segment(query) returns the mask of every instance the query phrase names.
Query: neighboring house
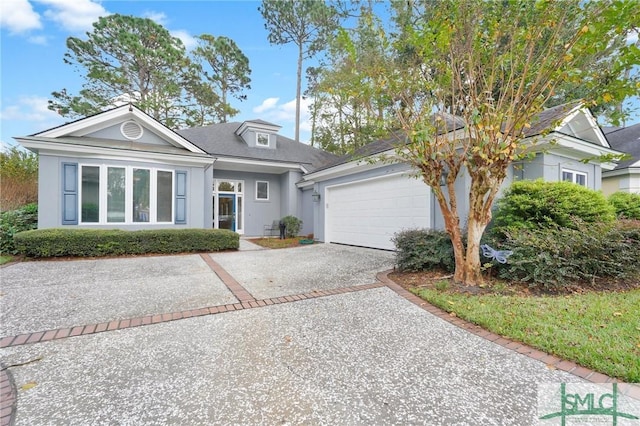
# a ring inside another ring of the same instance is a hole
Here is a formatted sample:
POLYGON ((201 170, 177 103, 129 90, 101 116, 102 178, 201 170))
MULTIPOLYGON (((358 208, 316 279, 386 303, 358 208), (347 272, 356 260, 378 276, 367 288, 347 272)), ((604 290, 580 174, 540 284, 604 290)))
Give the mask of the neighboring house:
MULTIPOLYGON (((407 163, 374 161, 379 155, 392 155, 401 138, 395 137, 371 143, 351 156, 337 157, 277 134, 279 126, 259 120, 219 124, 173 132, 134 106, 126 105, 27 137, 15 138, 25 147, 39 154, 39 228, 81 227, 135 229, 169 227, 174 228, 226 228, 248 236, 260 236, 276 221, 287 214, 303 219, 302 235, 313 233, 316 240, 393 250, 392 236, 400 230, 415 227, 443 229, 443 218, 429 187, 413 175, 407 163)), ((512 165, 504 186, 517 179, 567 180, 594 189, 600 189, 602 170, 613 170, 616 164, 599 161, 598 156, 615 154, 589 111, 574 104, 552 108, 542 112, 525 135, 536 155, 533 160, 512 165)), ((464 223, 468 206, 469 177, 463 173, 457 180, 458 206, 464 223)))
POLYGON ((619 162, 613 170, 604 171, 602 175, 603 177, 602 188, 604 195, 609 195, 615 192, 620 191, 636 193, 640 193, 640 123, 628 127, 620 128, 612 127, 603 129, 606 137, 612 148, 627 154, 631 157, 619 162))
MULTIPOLYGON (((134 106, 125 105, 30 136, 15 138, 25 147, 39 154, 39 228, 78 227, 134 229, 155 228, 224 228, 248 235, 262 235, 266 226, 286 215, 304 216, 302 205, 311 202, 311 194, 297 189, 295 184, 303 175, 334 156, 277 134, 279 126, 258 120, 241 123, 229 123, 174 132, 134 106)), ((312 233, 313 220, 309 218, 302 232, 312 233)))
MULTIPOLYGON (((324 202, 314 204, 314 236, 321 241, 340 243, 387 249, 393 249, 392 236, 399 230, 416 227, 443 229, 444 224, 441 212, 429 187, 420 180, 412 177, 413 173, 406 164, 371 161, 378 155, 392 156, 400 139, 396 137, 371 143, 353 156, 345 156, 328 165, 305 175, 303 181, 297 184, 299 188, 310 189, 319 194, 324 202)), ((512 164, 503 187, 518 179, 544 179, 548 181, 570 181, 596 190, 600 189, 602 170, 612 170, 616 164, 601 161, 597 158, 606 154, 618 154, 610 146, 589 110, 577 104, 566 104, 543 111, 526 131, 525 140, 531 142, 531 150, 536 152, 534 160, 512 164)), ((466 221, 468 206, 469 177, 465 172, 457 180, 458 207, 463 227, 466 221)), ((456 127, 449 124, 448 128, 460 127, 464 124, 458 122, 456 127)))

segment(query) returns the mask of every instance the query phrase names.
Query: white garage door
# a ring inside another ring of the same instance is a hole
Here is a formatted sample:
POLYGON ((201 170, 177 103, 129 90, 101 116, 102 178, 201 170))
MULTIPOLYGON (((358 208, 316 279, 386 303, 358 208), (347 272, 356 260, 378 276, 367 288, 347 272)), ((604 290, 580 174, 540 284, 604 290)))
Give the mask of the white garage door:
POLYGON ((430 188, 420 180, 403 175, 394 175, 355 182, 326 188, 326 212, 325 241, 367 247, 393 250, 395 247, 391 240, 395 233, 404 229, 430 227, 430 188))

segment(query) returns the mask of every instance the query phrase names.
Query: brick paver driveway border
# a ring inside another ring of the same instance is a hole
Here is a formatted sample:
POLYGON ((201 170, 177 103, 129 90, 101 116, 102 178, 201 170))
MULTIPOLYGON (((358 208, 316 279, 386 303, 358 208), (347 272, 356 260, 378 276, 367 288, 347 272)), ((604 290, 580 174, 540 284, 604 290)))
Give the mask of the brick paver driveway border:
MULTIPOLYGON (((356 292, 383 287, 387 287, 403 298, 424 310, 456 326, 503 347, 544 363, 550 368, 564 371, 593 383, 619 383, 619 380, 535 349, 520 342, 508 339, 454 316, 428 303, 403 288, 391 280, 388 276, 391 270, 378 273, 376 282, 368 284, 322 290, 265 299, 256 299, 237 281, 207 254, 200 254, 201 258, 216 274, 239 301, 238 303, 213 306, 177 312, 168 312, 94 324, 89 324, 3 337, 0 341, 0 348, 32 344, 53 340, 106 332, 134 327, 139 327, 204 315, 218 315, 226 312, 260 308, 265 306, 296 302, 303 300, 356 292)), ((8 369, 12 365, 1 365, 0 370, 0 426, 11 425, 16 412, 17 394, 8 369)), ((619 388, 620 394, 640 400, 640 385, 626 384, 619 388)))

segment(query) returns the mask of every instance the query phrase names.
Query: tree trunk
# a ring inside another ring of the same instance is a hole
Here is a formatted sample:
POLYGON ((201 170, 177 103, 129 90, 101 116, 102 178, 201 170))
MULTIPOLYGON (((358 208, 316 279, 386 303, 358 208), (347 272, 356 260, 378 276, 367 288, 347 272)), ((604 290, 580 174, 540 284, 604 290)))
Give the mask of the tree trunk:
MULTIPOLYGON (((454 282, 461 283, 465 281, 464 269, 465 263, 465 250, 459 223, 459 218, 457 212, 457 203, 455 199, 448 202, 441 188, 431 186, 442 213, 445 225, 445 229, 451 240, 454 252, 455 267, 454 278, 454 282)), ((453 191, 453 184, 448 186, 449 197, 455 197, 455 191, 453 191)))
POLYGON ((467 226, 467 244, 465 261, 464 266, 464 278, 463 283, 468 286, 475 286, 483 283, 482 272, 482 265, 480 261, 480 242, 486 226, 484 220, 476 218, 476 214, 470 210, 467 226))
POLYGON ((296 97, 296 112, 295 135, 295 141, 300 143, 300 125, 301 93, 301 86, 303 54, 303 46, 301 42, 299 45, 299 51, 297 67, 297 74, 296 97))

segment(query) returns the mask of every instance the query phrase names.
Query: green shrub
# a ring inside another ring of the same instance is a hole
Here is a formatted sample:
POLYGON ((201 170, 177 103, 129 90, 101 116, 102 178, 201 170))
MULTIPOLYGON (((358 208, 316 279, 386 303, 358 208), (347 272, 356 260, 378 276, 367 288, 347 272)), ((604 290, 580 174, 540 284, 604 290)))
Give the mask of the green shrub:
POLYGON ((521 229, 530 230, 555 226, 575 229, 574 220, 587 223, 611 223, 616 219, 615 210, 601 193, 569 182, 547 182, 540 180, 533 181, 518 181, 513 183, 497 203, 497 208, 491 228, 494 235, 504 236, 507 231, 514 232, 521 229))
POLYGON ((433 230, 421 229, 411 229, 402 231, 394 235, 392 240, 396 247, 396 266, 399 271, 418 271, 436 269, 440 269, 451 272, 455 269, 455 262, 453 248, 450 237, 446 232, 433 230))
POLYGON ((617 216, 621 218, 640 220, 640 194, 618 191, 609 196, 608 201, 615 209, 617 216))
POLYGON ((9 211, 17 209, 29 203, 37 202, 38 192, 38 156, 33 153, 17 147, 13 147, 6 149, 0 149, 0 209, 3 211, 9 211))
POLYGON ((237 249, 239 245, 239 235, 229 230, 217 229, 169 229, 130 231, 116 230, 81 229, 75 228, 71 229, 53 228, 27 231, 19 233, 14 236, 15 245, 18 252, 29 257, 59 257, 63 256, 86 257, 96 257, 113 255, 136 254, 163 254, 193 252, 211 252, 230 249, 237 249))
POLYGON ((527 282, 533 287, 537 287, 547 290, 556 290, 568 284, 577 284, 591 281, 600 278, 621 278, 632 277, 638 274, 638 259, 640 259, 640 222, 619 222, 614 225, 577 223, 572 228, 563 228, 556 226, 532 230, 521 230, 516 233, 507 235, 504 245, 513 252, 505 265, 499 265, 499 275, 505 279, 527 282))
POLYGON ((282 220, 286 227, 286 237, 290 238, 298 236, 303 223, 303 221, 294 216, 289 215, 282 218, 282 220))
POLYGON ((12 255, 17 253, 14 243, 14 235, 19 232, 37 228, 38 212, 37 204, 28 204, 19 209, 0 213, 0 254, 5 255, 12 255))

